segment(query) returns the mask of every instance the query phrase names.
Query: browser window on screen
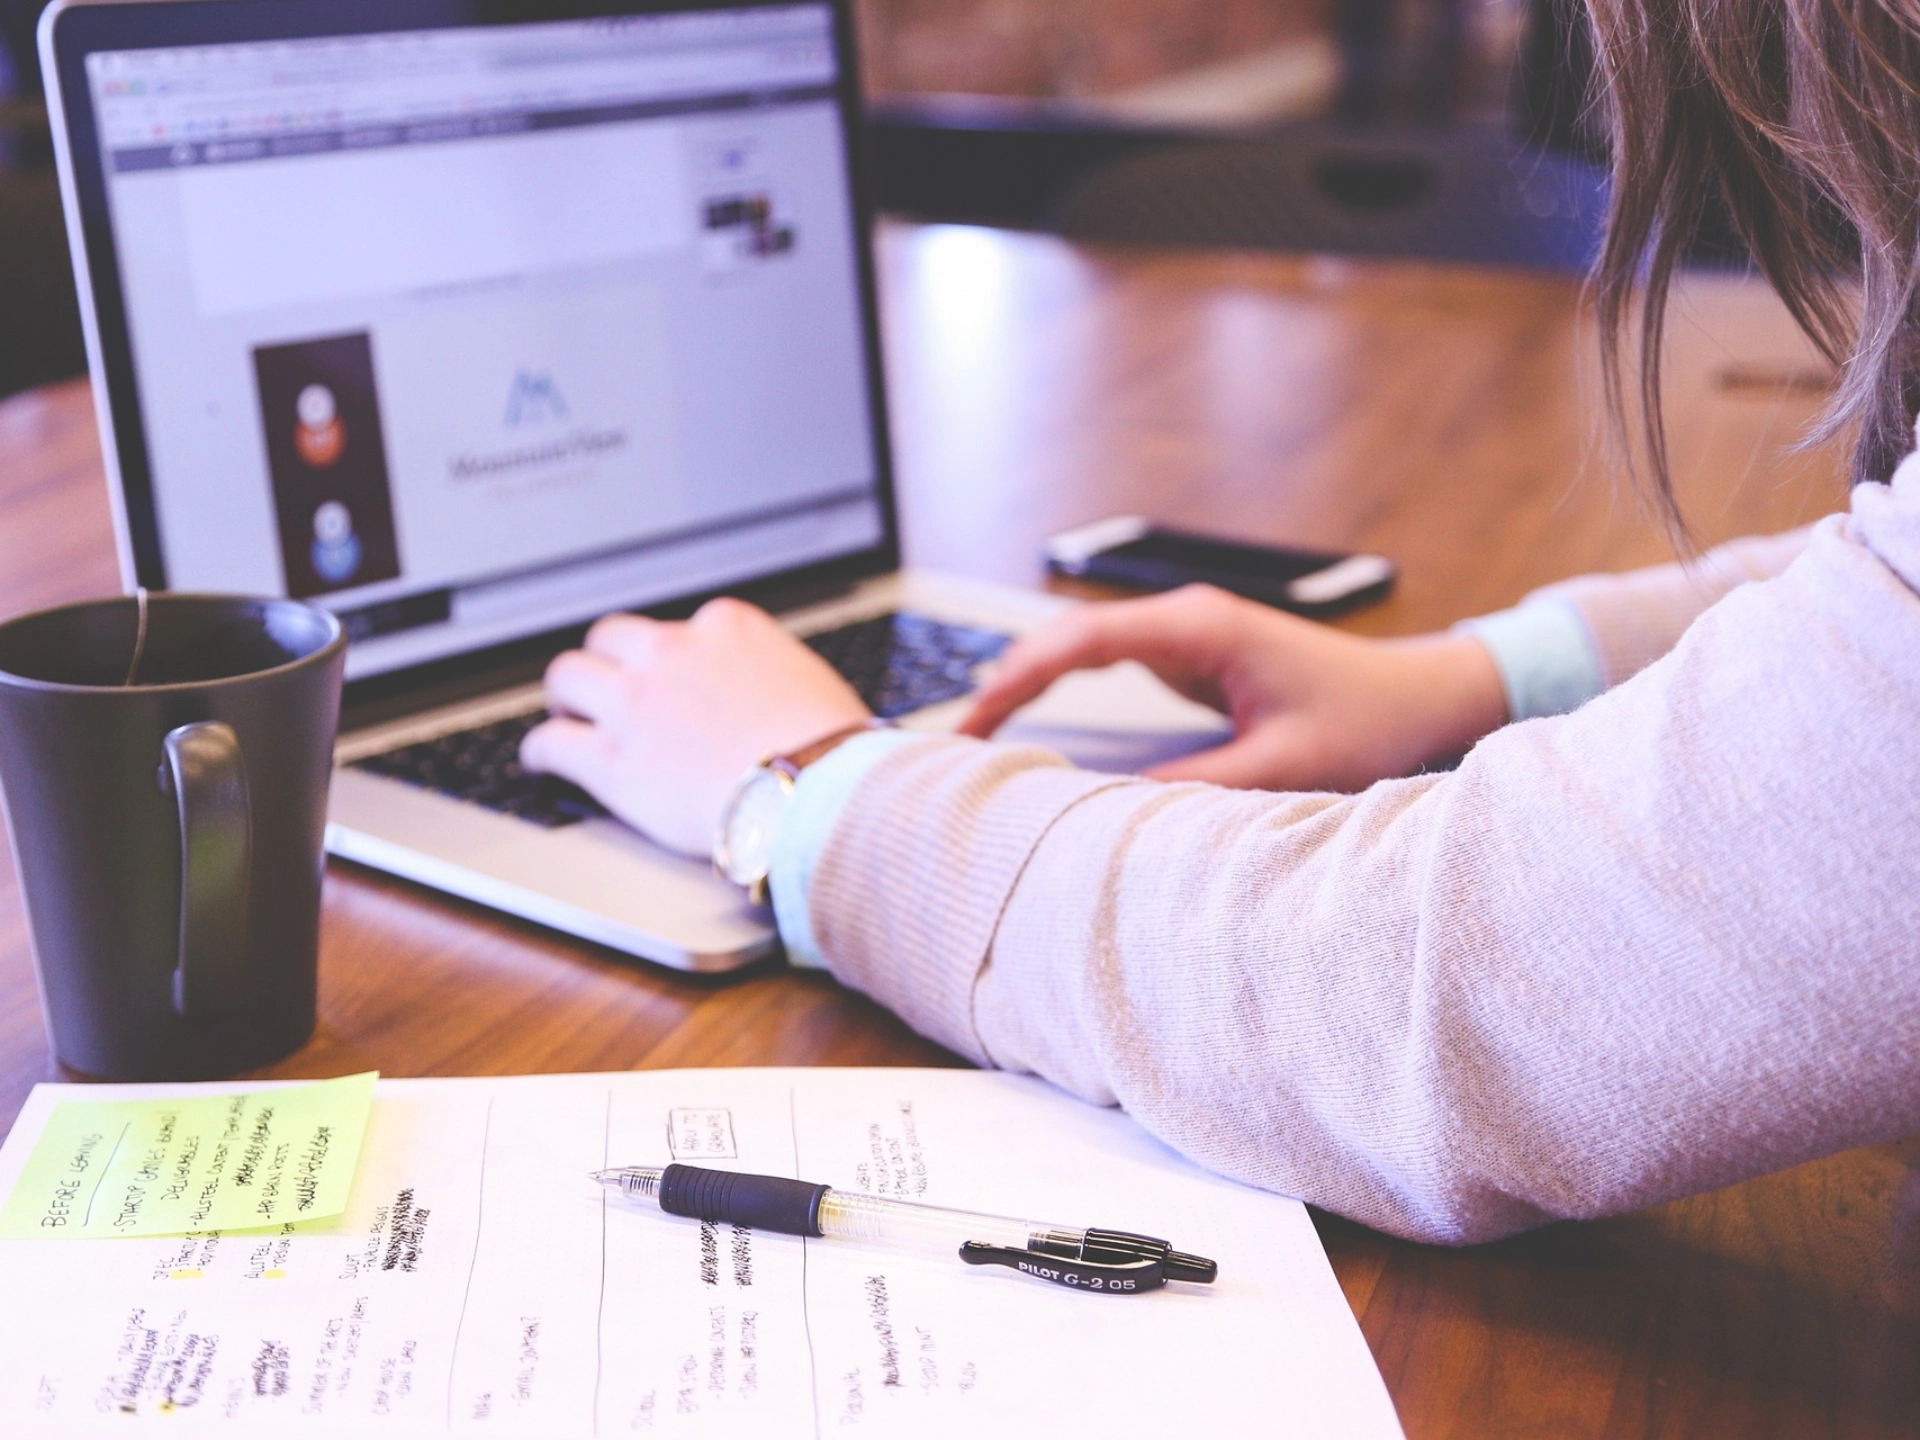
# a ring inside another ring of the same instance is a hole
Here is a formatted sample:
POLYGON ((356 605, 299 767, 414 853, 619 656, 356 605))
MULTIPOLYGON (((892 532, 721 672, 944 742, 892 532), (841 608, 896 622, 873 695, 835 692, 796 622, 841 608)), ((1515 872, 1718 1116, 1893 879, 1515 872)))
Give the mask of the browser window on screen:
POLYGON ((355 636, 351 673, 368 674, 862 548, 882 535, 851 205, 829 8, 804 4, 770 9, 103 53, 88 58, 170 586, 308 595, 347 614, 355 636))

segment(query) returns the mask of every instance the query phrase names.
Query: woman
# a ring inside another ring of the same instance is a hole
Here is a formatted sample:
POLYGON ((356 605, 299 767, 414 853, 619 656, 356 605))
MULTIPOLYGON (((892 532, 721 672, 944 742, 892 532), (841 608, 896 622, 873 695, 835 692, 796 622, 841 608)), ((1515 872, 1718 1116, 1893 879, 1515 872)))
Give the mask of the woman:
MULTIPOLYGON (((1655 399, 1661 309, 1680 247, 1714 191, 1798 319, 1842 367, 1832 423, 1858 429, 1851 509, 1797 535, 1728 546, 1698 568, 1573 581, 1457 633, 1389 643, 1355 640, 1205 590, 1081 611, 1016 647, 965 727, 978 737, 1062 671, 1130 656, 1234 717, 1235 741, 1140 780, 1080 773, 1044 751, 875 731, 844 738, 803 772, 772 849, 772 899, 789 952, 880 998, 925 1033, 984 1063, 1038 1072, 1090 1100, 1118 1104, 1202 1163, 1406 1236, 1465 1243, 1560 1218, 1625 1211, 1920 1127, 1920 457, 1899 466, 1920 397, 1920 18, 1899 0, 1595 0, 1594 27, 1614 139, 1614 210, 1595 285, 1620 415, 1623 337, 1643 297, 1638 370, 1652 486, 1672 514, 1655 399), (1471 746, 1455 772, 1398 778, 1471 746)), ((706 851, 735 776, 757 758, 857 727, 867 712, 840 680, 757 610, 719 601, 682 626, 611 618, 548 673, 557 719, 527 737, 527 763, 574 778, 665 844, 706 851)))

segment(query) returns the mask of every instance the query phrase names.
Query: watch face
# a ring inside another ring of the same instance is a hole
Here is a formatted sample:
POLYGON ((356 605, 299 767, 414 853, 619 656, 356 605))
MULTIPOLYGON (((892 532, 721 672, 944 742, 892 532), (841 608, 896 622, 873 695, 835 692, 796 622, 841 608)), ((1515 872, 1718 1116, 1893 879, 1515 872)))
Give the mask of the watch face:
POLYGON ((716 857, 726 878, 743 887, 751 887, 764 880, 769 871, 774 835, 788 803, 790 784, 786 777, 772 770, 763 769, 755 773, 737 793, 722 825, 722 854, 716 857))

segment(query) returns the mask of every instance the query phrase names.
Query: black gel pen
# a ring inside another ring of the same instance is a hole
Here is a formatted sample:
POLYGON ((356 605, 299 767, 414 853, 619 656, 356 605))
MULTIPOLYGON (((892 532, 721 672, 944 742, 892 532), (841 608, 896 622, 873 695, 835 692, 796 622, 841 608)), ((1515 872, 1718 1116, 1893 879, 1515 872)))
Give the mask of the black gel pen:
POLYGON ((625 1167, 594 1172, 593 1178, 629 1197, 654 1200, 666 1214, 791 1234, 923 1250, 956 1247, 960 1259, 970 1264, 1004 1266, 1063 1287, 1103 1294, 1134 1294, 1160 1288, 1171 1280, 1210 1285, 1218 1275, 1215 1261, 1173 1250, 1168 1242, 1124 1231, 1072 1228, 899 1201, 780 1177, 736 1173, 671 1163, 665 1167, 625 1167))

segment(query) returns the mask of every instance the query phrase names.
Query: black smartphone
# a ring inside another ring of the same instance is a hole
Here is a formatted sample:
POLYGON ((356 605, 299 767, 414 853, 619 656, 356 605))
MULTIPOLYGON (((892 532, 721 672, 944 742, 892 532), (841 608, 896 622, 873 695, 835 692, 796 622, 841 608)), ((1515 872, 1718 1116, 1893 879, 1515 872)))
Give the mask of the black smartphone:
POLYGON ((1392 562, 1379 555, 1334 553, 1259 545, 1165 528, 1139 516, 1115 516, 1056 535, 1045 544, 1046 562, 1053 573, 1147 591, 1162 591, 1201 581, 1244 597, 1307 616, 1324 619, 1378 600, 1390 593, 1396 573, 1392 562))

